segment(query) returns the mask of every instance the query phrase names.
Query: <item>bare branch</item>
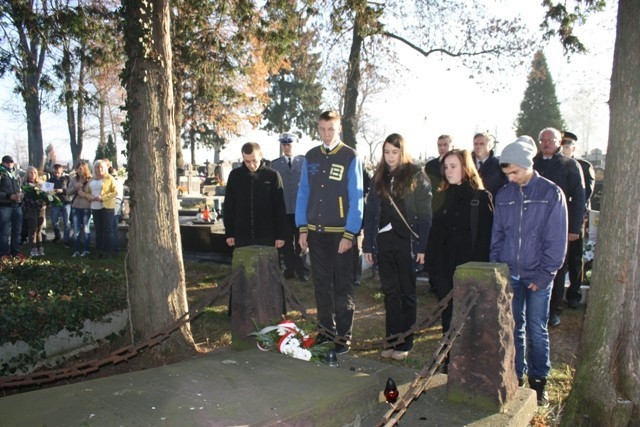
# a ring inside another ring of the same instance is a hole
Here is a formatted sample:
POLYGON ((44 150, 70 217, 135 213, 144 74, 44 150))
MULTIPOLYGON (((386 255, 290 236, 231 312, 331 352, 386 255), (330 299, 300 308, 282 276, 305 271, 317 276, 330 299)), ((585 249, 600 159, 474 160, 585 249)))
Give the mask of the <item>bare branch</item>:
POLYGON ((434 53, 440 53, 445 54, 452 57, 461 57, 465 56, 467 57, 483 55, 488 54, 495 54, 499 52, 499 48, 487 49, 483 49, 483 50, 466 52, 464 51, 452 52, 446 49, 442 48, 436 48, 428 50, 423 49, 404 38, 395 34, 385 31, 383 35, 390 38, 395 39, 405 44, 421 54, 426 57, 427 57, 434 53))

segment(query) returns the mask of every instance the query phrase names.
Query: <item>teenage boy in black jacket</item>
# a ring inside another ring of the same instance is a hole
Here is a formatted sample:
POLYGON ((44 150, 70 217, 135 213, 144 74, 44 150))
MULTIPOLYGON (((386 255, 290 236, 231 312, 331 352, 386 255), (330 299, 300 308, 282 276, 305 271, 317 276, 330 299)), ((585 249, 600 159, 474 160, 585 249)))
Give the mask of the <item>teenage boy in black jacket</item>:
POLYGON ((286 210, 281 177, 277 172, 265 165, 262 155, 260 145, 250 142, 243 145, 242 149, 243 163, 241 167, 235 169, 230 173, 225 192, 224 211, 223 221, 225 228, 226 243, 230 246, 240 247, 252 245, 273 246, 280 249, 284 244, 286 210))

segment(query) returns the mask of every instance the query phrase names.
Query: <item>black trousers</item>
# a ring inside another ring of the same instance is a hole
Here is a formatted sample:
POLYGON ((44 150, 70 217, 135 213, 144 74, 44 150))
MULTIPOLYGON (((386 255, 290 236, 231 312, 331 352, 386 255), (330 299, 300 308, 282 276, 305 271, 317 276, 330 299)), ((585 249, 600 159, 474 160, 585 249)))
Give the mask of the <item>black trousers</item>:
POLYGON ((300 278, 301 278, 309 274, 308 268, 305 265, 303 259, 300 255, 301 251, 298 240, 299 238, 299 231, 295 223, 295 214, 287 214, 286 217, 285 228, 286 226, 285 233, 286 233, 283 247, 279 249, 280 253, 282 256, 285 268, 285 277, 292 277, 294 273, 300 278))
POLYGON ((562 311, 562 306, 564 298, 566 275, 569 271, 570 284, 571 283, 566 296, 568 301, 580 301, 581 297, 580 289, 582 274, 582 261, 583 239, 582 237, 567 244, 567 253, 563 265, 558 271, 554 279, 551 299, 550 304, 550 315, 559 315, 562 311))
MULTIPOLYGON (((406 332, 415 324, 417 315, 416 280, 416 274, 413 268, 413 262, 411 252, 411 240, 398 237, 392 230, 378 235, 377 241, 378 251, 377 256, 380 280, 384 298, 386 315, 385 320, 386 336, 406 332)), ((410 351, 413 346, 413 333, 405 338, 404 342, 400 342, 393 347, 399 351, 410 351)))
POLYGON ((92 214, 94 222, 96 241, 96 254, 105 253, 112 253, 116 251, 113 245, 113 227, 114 209, 101 208, 103 209, 92 209, 92 214))
POLYGON ((308 242, 310 253, 311 269, 313 280, 319 325, 348 339, 352 336, 353 319, 355 310, 355 305, 353 295, 354 286, 353 277, 353 252, 349 250, 342 254, 338 253, 339 244, 343 233, 333 233, 308 231, 308 242))
MULTIPOLYGON (((431 273, 430 271, 429 276, 429 281, 437 296, 438 301, 442 301, 449 293, 453 288, 453 274, 431 273)), ((451 301, 441 315, 442 331, 444 335, 450 328, 453 311, 453 305, 451 301)))
POLYGON ((570 282, 570 285, 567 291, 566 296, 567 301, 576 302, 580 302, 582 296, 581 291, 581 287, 583 280, 583 237, 580 237, 579 239, 573 242, 569 242, 568 246, 567 259, 566 259, 570 282))

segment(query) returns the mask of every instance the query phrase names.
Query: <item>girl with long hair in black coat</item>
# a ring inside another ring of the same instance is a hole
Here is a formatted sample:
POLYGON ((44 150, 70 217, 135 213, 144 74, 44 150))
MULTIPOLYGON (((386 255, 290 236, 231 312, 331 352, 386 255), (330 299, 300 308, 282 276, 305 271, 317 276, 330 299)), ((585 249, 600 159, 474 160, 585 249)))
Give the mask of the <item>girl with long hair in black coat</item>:
MULTIPOLYGON (((445 154, 441 162, 441 170, 442 180, 440 186, 434 194, 433 207, 433 224, 428 238, 426 268, 431 286, 435 291, 439 301, 443 300, 453 288, 453 277, 457 266, 470 261, 488 261, 493 219, 493 204, 491 195, 484 187, 469 151, 454 149, 445 154)), ((453 309, 451 302, 442 314, 442 329, 445 334, 450 328, 453 309)))
POLYGON ((386 316, 386 336, 395 338, 388 340, 390 346, 382 351, 382 357, 400 360, 406 358, 413 346, 413 334, 406 334, 416 322, 417 309, 416 300, 416 267, 424 265, 426 246, 431 220, 431 190, 429 181, 422 168, 414 163, 407 152, 404 138, 398 134, 390 134, 383 144, 383 157, 377 167, 373 177, 373 184, 367 197, 367 207, 365 211, 363 251, 368 262, 373 263, 376 256, 381 286, 384 296, 386 316))

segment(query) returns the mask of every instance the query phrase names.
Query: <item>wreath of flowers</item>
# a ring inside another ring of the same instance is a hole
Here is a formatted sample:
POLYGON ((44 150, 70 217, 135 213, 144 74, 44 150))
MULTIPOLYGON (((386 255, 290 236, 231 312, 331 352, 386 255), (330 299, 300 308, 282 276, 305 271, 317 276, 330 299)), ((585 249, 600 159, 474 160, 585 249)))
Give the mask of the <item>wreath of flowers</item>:
POLYGON ((325 343, 316 346, 314 337, 307 334, 292 321, 288 319, 283 319, 275 325, 265 327, 261 329, 256 324, 256 331, 247 335, 256 337, 256 344, 259 349, 263 351, 269 351, 274 350, 291 357, 302 360, 321 360, 324 356, 328 349, 325 343))
POLYGON ((63 206, 63 204, 57 196, 48 192, 41 190, 39 186, 23 185, 22 189, 26 197, 35 200, 42 200, 51 205, 55 207, 63 206))

